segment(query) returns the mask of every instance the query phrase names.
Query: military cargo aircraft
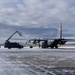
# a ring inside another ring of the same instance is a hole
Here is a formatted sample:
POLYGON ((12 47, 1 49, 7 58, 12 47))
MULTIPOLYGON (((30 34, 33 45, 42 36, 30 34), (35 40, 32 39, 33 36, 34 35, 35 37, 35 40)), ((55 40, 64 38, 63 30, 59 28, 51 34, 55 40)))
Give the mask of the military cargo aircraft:
POLYGON ((33 48, 33 44, 37 44, 38 42, 38 46, 44 48, 49 48, 47 47, 54 48, 58 48, 59 43, 61 45, 66 43, 68 41, 66 39, 62 38, 62 22, 59 26, 57 37, 55 39, 45 38, 39 39, 33 38, 35 39, 30 39, 29 42, 33 41, 31 45, 30 44, 30 48, 33 48))
POLYGON ((29 40, 30 44, 29 47, 30 45, 30 49, 31 48, 35 47, 33 46, 37 44, 39 47, 44 48, 50 48, 48 47, 53 48, 58 48, 59 45, 63 45, 68 41, 75 41, 74 39, 66 39, 62 38, 62 22, 59 26, 58 33, 57 32, 57 36, 54 40, 54 38, 50 39, 52 38, 44 38, 40 39, 39 37, 39 39, 33 38, 35 39, 31 39, 29 40), (32 41, 33 41, 33 42, 32 43, 32 41))

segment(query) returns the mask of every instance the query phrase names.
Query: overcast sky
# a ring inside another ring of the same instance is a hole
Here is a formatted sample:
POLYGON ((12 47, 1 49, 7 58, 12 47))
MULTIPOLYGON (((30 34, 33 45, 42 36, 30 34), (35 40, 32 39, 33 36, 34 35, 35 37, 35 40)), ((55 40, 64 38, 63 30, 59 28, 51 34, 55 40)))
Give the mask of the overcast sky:
POLYGON ((16 31, 17 30, 18 30, 23 33, 26 37, 47 37, 54 36, 54 38, 57 34, 57 30, 59 26, 59 25, 62 21, 63 29, 63 36, 72 37, 70 36, 75 36, 75 0, 0 0, 0 38, 4 37, 5 38, 6 38, 16 31))

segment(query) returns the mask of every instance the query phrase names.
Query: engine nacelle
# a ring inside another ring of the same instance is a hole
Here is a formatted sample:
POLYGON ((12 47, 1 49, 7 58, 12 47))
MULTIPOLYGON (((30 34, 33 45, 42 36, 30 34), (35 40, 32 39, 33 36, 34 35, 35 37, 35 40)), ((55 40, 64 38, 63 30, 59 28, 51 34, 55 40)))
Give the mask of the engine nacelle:
POLYGON ((66 43, 67 41, 63 39, 62 38, 59 44, 62 45, 66 43))

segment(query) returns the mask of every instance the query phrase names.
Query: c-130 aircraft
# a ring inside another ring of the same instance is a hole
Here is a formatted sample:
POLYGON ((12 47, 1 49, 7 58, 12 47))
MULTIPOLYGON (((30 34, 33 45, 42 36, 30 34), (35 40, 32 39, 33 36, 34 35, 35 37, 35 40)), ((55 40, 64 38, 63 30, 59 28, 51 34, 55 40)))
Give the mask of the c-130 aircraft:
POLYGON ((28 45, 31 47, 29 48, 33 48, 33 45, 38 43, 38 46, 42 48, 50 48, 48 47, 53 48, 58 48, 58 45, 61 45, 66 43, 69 39, 66 39, 62 38, 62 22, 59 26, 57 37, 58 38, 52 39, 48 38, 38 39, 34 38, 36 39, 31 39, 28 41, 32 44, 28 45), (32 43, 30 42, 33 41, 32 43))

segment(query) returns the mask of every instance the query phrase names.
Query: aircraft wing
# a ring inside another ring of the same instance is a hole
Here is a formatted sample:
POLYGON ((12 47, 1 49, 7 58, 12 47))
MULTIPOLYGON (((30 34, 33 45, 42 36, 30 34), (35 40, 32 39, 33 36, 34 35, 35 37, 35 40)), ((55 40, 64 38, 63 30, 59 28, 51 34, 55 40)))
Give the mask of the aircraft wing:
MULTIPOLYGON (((19 39, 15 38, 17 39, 13 38, 11 39, 16 40, 27 40, 27 42, 29 42, 33 41, 34 44, 38 43, 42 41, 46 41, 50 40, 55 41, 53 40, 58 40, 58 38, 39 38, 27 39, 19 39)), ((62 45, 66 43, 67 42, 75 42, 75 39, 66 39, 62 38, 62 40, 61 38, 59 44, 62 45)))
MULTIPOLYGON (((38 42, 43 41, 54 40, 52 41, 56 40, 59 40, 59 39, 56 39, 52 38, 54 39, 50 38, 52 39, 48 38, 44 38, 42 39, 31 39, 28 41, 32 41, 36 42, 37 41, 38 42)), ((66 43, 67 42, 72 41, 70 42, 75 42, 75 39, 65 39, 63 38, 62 40, 61 38, 59 44, 61 44, 61 45, 66 43)))
POLYGON ((70 41, 75 41, 75 39, 65 39, 63 40, 70 41))

